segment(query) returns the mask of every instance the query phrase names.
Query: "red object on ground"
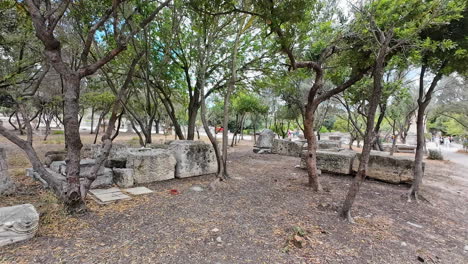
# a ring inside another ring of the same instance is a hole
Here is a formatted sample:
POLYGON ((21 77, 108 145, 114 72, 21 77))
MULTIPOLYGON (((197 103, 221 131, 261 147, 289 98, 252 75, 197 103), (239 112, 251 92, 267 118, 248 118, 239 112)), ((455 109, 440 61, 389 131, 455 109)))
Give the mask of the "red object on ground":
POLYGON ((170 192, 170 194, 175 195, 176 195, 180 194, 178 190, 174 189, 171 189, 170 192))

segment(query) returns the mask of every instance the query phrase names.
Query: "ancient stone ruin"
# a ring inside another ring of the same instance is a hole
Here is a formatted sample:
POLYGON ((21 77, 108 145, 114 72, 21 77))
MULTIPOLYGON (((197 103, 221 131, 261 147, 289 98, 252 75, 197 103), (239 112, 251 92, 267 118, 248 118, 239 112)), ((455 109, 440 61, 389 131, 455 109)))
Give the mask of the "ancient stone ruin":
POLYGON ((8 169, 5 152, 3 148, 0 148, 0 196, 3 195, 8 195, 14 193, 15 189, 15 185, 11 179, 8 173, 8 169))
POLYGON ((3 246, 32 238, 36 233, 38 228, 39 220, 39 215, 35 209, 33 205, 29 204, 20 205, 0 208, 0 247, 3 246))
POLYGON ((253 150, 254 152, 260 154, 267 153, 271 153, 271 149, 273 146, 273 140, 276 136, 276 135, 272 130, 268 129, 264 129, 260 134, 257 140, 253 150))
POLYGON ((174 141, 169 144, 168 150, 173 153, 177 162, 176 165, 175 177, 182 178, 217 173, 217 163, 215 153, 212 145, 199 141, 180 140, 178 141, 174 141))
POLYGON ((305 143, 304 141, 292 141, 285 139, 273 139, 273 142, 271 151, 272 153, 281 155, 290 156, 301 157, 302 153, 303 147, 305 143))
MULTIPOLYGON (((211 174, 218 172, 215 154, 212 145, 199 141, 183 141, 171 141, 166 144, 153 144, 146 148, 130 148, 124 145, 118 144, 114 144, 109 155, 108 159, 98 172, 97 178, 92 184, 91 188, 98 188, 107 187, 115 184, 120 187, 127 188, 137 185, 179 178, 183 178, 211 174)), ((88 145, 83 148, 82 159, 80 163, 80 176, 83 180, 90 173, 101 151, 101 145, 88 145)), ((66 171, 66 163, 62 160, 56 160, 62 153, 49 153, 49 156, 46 155, 46 160, 54 160, 49 165, 47 169, 51 174, 65 181, 66 171)), ((28 175, 37 179, 46 184, 38 174, 29 169, 28 175)))
MULTIPOLYGON (((410 183, 413 179, 414 159, 410 157, 396 156, 391 156, 385 152, 371 151, 367 173, 367 177, 391 183, 410 183)), ((341 150, 337 151, 331 150, 317 150, 317 167, 323 172, 344 175, 352 175, 358 171, 360 153, 350 150, 341 150)), ((305 157, 306 152, 305 152, 301 159, 301 168, 306 168, 305 157)), ((425 164, 423 162, 423 169, 425 164)))

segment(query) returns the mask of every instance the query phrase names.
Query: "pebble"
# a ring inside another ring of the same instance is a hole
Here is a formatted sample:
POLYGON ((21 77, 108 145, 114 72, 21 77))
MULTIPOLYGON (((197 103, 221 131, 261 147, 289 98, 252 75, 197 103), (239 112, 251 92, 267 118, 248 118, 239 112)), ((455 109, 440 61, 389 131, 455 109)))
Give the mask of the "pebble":
POLYGON ((407 245, 407 243, 406 242, 402 242, 401 245, 402 246, 406 247, 407 245))
POLYGON ((221 238, 221 237, 218 236, 216 239, 216 240, 218 243, 222 243, 223 242, 221 238))
POLYGON ((221 231, 217 228, 215 228, 210 231, 214 232, 218 232, 221 231))
POLYGON ((465 245, 464 250, 464 251, 468 251, 468 245, 465 245))
POLYGON ((194 191, 199 192, 203 191, 203 188, 199 186, 194 186, 190 188, 190 189, 194 191))

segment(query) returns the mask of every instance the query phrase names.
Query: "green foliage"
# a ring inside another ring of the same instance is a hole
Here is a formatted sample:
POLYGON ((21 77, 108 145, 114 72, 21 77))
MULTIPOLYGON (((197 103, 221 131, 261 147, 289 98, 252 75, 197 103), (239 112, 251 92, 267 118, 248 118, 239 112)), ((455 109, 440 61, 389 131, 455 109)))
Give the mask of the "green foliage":
POLYGON ((240 93, 236 95, 235 96, 232 102, 234 110, 239 114, 253 113, 260 114, 264 114, 268 112, 268 106, 263 104, 262 103, 260 99, 256 96, 251 94, 244 93, 240 93))
POLYGON ((83 94, 81 100, 81 104, 86 107, 94 107, 96 111, 97 110, 102 110, 107 109, 113 104, 116 99, 116 96, 110 92, 99 92, 95 91, 97 92, 88 92, 83 94))
POLYGON ((443 160, 443 156, 440 150, 433 149, 429 149, 428 152, 429 152, 428 159, 433 160, 443 160))

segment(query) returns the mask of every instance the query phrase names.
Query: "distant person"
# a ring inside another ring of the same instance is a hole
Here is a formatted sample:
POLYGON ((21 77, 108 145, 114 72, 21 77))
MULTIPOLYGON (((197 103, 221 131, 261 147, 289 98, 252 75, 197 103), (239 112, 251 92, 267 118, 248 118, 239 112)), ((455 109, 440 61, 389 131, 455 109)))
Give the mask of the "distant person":
POLYGON ((434 140, 433 138, 435 145, 436 143, 436 147, 439 148, 440 144, 440 138, 438 136, 434 136, 434 140))
POLYGON ((444 137, 444 144, 446 148, 450 148, 450 142, 448 137, 444 137))

